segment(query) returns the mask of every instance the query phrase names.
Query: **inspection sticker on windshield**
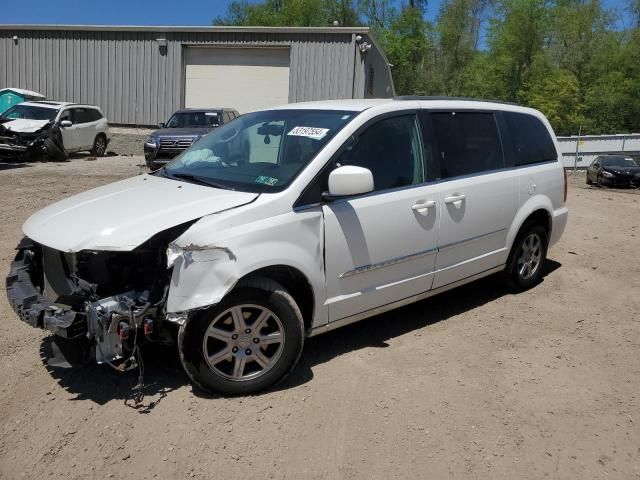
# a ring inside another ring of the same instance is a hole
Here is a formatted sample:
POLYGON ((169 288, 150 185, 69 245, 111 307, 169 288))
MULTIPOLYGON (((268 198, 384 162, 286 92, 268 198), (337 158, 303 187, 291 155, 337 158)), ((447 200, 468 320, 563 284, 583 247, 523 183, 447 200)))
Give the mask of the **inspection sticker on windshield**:
POLYGON ((255 181, 255 183, 266 184, 264 185, 273 186, 277 184, 278 180, 279 179, 267 176, 258 176, 255 181))
POLYGON ((289 131, 287 135, 292 136, 296 136, 307 137, 315 140, 319 140, 325 137, 329 130, 328 128, 323 128, 298 126, 289 131))

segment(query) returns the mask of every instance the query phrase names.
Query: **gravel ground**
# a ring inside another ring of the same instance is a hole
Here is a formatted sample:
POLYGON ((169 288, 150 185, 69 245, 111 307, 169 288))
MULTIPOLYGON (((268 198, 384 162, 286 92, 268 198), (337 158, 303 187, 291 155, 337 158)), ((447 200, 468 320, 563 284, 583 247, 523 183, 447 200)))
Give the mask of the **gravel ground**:
POLYGON ((143 146, 144 142, 149 135, 149 132, 135 129, 127 129, 121 128, 116 131, 112 127, 111 132, 111 139, 108 146, 108 151, 121 156, 139 156, 143 155, 143 146))
MULTIPOLYGON (((394 478, 543 479, 640 478, 640 406, 640 260, 640 192, 586 188, 583 173, 571 177, 569 194, 570 222, 562 241, 551 251, 544 282, 530 291, 513 296, 493 277, 456 290, 309 340, 299 366, 284 385, 264 394, 240 398, 207 397, 190 386, 172 350, 153 349, 146 352, 146 396, 141 406, 129 400, 135 376, 114 373, 107 367, 64 368, 48 335, 19 321, 0 293, 0 477, 66 479, 133 478, 389 479, 394 478)), ((0 165, 0 274, 6 274, 23 221, 34 211, 60 198, 140 172, 141 157, 111 157, 89 162, 79 158, 66 164, 34 164, 17 168, 0 165)))

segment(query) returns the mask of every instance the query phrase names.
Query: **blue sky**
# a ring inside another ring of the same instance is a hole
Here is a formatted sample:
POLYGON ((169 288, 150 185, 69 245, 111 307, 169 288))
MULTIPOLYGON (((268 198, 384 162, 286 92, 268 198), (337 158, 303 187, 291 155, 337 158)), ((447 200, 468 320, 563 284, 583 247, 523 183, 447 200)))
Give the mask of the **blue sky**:
MULTIPOLYGON (((109 0, 105 2, 94 0, 0 0, 1 24, 100 24, 125 25, 210 25, 213 18, 224 13, 230 0, 109 0)), ((617 24, 621 27, 630 26, 629 15, 624 12, 625 0, 603 0, 606 7, 618 9, 617 24)), ((437 13, 441 0, 430 0, 427 17, 433 18, 437 13)))

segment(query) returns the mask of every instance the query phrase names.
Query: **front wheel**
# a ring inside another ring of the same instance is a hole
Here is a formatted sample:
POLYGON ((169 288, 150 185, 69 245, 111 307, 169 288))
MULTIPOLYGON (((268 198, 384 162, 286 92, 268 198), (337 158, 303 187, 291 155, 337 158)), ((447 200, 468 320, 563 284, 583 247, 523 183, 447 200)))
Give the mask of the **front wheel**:
POLYGON ((592 181, 591 180, 588 171, 586 174, 586 184, 588 185, 592 185, 592 181))
POLYGON ((542 278, 544 264, 546 259, 548 244, 548 233, 545 228, 537 224, 528 224, 523 227, 517 237, 512 248, 504 273, 508 284, 515 290, 522 291, 531 288, 540 282, 542 278))
POLYGON ((276 282, 266 279, 257 279, 236 288, 216 306, 198 313, 180 329, 178 341, 182 365, 193 382, 206 391, 227 394, 247 394, 262 390, 280 381, 293 369, 301 353, 304 340, 304 325, 301 313, 293 298, 276 282))

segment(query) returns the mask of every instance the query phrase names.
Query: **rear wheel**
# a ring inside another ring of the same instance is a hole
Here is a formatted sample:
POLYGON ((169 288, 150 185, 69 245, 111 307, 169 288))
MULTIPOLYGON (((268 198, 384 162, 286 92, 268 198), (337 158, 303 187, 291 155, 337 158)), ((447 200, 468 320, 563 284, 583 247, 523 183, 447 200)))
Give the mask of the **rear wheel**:
POLYGON ((540 282, 542 278, 544 263, 546 259, 548 244, 548 233, 546 229, 538 224, 530 223, 524 225, 517 236, 511 251, 504 273, 508 284, 515 290, 520 291, 528 289, 534 286, 540 282))
POLYGON ((280 381, 293 369, 302 351, 304 336, 303 320, 299 309, 292 297, 276 282, 266 279, 257 279, 249 283, 240 286, 213 308, 199 312, 185 325, 181 327, 178 340, 181 361, 185 370, 193 382, 205 390, 225 394, 247 394, 262 390, 280 381))
POLYGON ((92 151, 91 149, 91 154, 98 157, 102 157, 106 154, 107 146, 107 140, 105 134, 99 134, 95 137, 92 151))

